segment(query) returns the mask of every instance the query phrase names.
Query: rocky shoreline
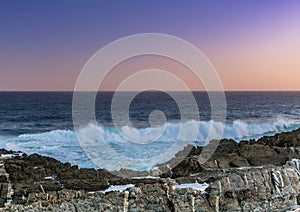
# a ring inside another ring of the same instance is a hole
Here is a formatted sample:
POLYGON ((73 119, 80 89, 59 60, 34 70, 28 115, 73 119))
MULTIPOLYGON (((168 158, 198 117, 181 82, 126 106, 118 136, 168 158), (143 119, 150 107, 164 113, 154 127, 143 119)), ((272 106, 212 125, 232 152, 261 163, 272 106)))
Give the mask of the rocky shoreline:
MULTIPOLYGON (((257 141, 251 140, 238 143, 232 140, 222 140, 212 157, 205 164, 201 164, 197 161, 203 147, 187 147, 191 153, 172 169, 165 171, 167 164, 160 164, 153 172, 135 172, 128 170, 122 170, 116 175, 102 169, 81 169, 68 163, 64 163, 49 157, 41 156, 37 154, 28 155, 17 152, 1 149, 0 168, 0 204, 1 210, 16 211, 163 211, 284 211, 298 207, 300 203, 300 146, 300 129, 294 131, 261 138, 257 141), (131 178, 120 178, 121 173, 132 174, 131 178)), ((180 158, 180 152, 176 155, 180 158)))

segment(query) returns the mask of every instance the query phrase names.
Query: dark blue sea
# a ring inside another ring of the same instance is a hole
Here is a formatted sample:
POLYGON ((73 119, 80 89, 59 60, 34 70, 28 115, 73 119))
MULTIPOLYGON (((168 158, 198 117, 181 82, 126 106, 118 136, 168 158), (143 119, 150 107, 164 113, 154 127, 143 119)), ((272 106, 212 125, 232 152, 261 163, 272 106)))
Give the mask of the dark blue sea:
MULTIPOLYGON (((72 92, 0 92, 0 147, 15 150, 20 150, 28 154, 37 153, 53 157, 62 161, 77 164, 81 167, 96 167, 82 149, 74 131, 72 116, 72 92)), ((197 102, 200 121, 196 123, 200 131, 194 145, 202 145, 211 123, 224 124, 225 128, 222 138, 232 138, 238 142, 244 139, 257 139, 265 135, 272 135, 279 132, 290 131, 300 127, 300 92, 226 92, 227 116, 226 120, 221 123, 218 119, 211 120, 211 110, 208 95, 204 92, 194 92, 193 94, 197 102)), ((134 98, 129 107, 130 126, 123 122, 116 123, 119 128, 125 129, 129 127, 137 132, 143 132, 150 129, 149 114, 155 110, 162 111, 167 119, 161 124, 165 126, 166 132, 153 147, 155 155, 167 143, 176 139, 177 126, 191 122, 195 123, 195 116, 198 114, 191 110, 188 120, 182 120, 179 107, 171 96, 162 92, 142 92, 134 98)), ((95 107, 97 123, 97 127, 104 133, 103 137, 116 151, 120 152, 124 149, 139 158, 151 157, 151 151, 144 152, 135 145, 130 146, 119 137, 111 115, 111 102, 114 92, 102 92, 97 95, 95 107)), ((181 100, 187 95, 183 92, 172 92, 181 100)), ((189 102, 182 106, 188 110, 189 102)), ((124 97, 130 93, 123 92, 124 97)))

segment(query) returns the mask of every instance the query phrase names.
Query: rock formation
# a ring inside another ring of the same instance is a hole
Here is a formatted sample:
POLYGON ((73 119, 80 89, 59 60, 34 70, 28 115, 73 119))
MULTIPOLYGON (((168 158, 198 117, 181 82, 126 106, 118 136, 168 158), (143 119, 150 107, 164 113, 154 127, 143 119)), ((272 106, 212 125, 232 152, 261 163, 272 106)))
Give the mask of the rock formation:
POLYGON ((299 159, 300 137, 300 129, 295 131, 262 138, 257 141, 242 141, 238 143, 232 140, 223 139, 212 157, 204 164, 199 164, 198 157, 201 152, 202 147, 187 147, 191 149, 190 154, 171 170, 166 169, 167 165, 172 163, 172 159, 168 163, 157 165, 158 177, 151 176, 148 172, 139 173, 128 170, 119 171, 134 176, 149 176, 151 177, 122 178, 103 169, 81 169, 68 163, 62 163, 52 158, 41 156, 36 154, 28 155, 6 150, 0 150, 1 157, 0 164, 0 182, 1 186, 0 205, 4 210, 19 211, 67 211, 193 211, 283 211, 297 207, 300 202, 300 163, 299 159))

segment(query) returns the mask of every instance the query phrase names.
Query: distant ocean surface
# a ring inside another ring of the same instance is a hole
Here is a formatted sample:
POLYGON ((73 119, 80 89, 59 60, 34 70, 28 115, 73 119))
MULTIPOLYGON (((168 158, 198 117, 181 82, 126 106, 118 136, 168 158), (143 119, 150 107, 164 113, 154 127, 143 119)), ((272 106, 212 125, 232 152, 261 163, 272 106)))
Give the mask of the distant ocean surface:
MULTIPOLYGON (((81 167, 96 167, 81 148, 73 129, 72 112, 72 92, 0 92, 0 147, 15 150, 20 150, 28 154, 37 153, 53 157, 59 160, 73 164, 77 164, 81 167)), ((195 145, 202 145, 207 135, 209 127, 212 122, 217 124, 227 124, 222 138, 231 138, 238 141, 245 139, 257 139, 265 135, 272 135, 279 132, 290 131, 300 127, 300 92, 226 92, 227 110, 227 118, 226 123, 220 123, 216 120, 211 120, 211 114, 208 96, 205 92, 193 92, 197 102, 200 115, 200 122, 198 122, 200 132, 195 145)), ((155 144, 157 149, 176 138, 172 132, 180 127, 181 118, 179 108, 175 101, 167 94, 160 92, 143 92, 136 96, 130 106, 129 114, 131 122, 131 127, 138 131, 142 131, 150 127, 148 119, 150 113, 154 110, 161 110, 167 118, 166 133, 162 136, 161 141, 155 144)), ((123 147, 120 139, 116 134, 110 113, 112 92, 102 92, 97 95, 95 108, 97 121, 107 140, 116 150, 129 147, 123 147)), ((191 110, 189 120, 183 120, 183 124, 188 124, 195 116, 191 110)), ((133 153, 140 157, 144 157, 140 150, 132 149, 133 153)), ((174 92, 173 94, 184 99, 185 92, 174 92)), ((125 91, 122 95, 129 95, 125 91)), ((186 109, 190 103, 186 102, 186 109)), ((117 124, 122 127, 122 122, 117 124)))

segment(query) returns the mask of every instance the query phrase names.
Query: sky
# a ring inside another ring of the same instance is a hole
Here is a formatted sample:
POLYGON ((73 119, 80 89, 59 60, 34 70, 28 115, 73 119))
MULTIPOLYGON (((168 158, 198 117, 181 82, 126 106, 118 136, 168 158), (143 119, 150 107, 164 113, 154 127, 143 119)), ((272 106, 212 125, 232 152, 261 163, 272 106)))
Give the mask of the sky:
MULTIPOLYGON (((180 1, 154 0, 144 1, 138 0, 108 1, 48 0, 42 1, 0 0, 0 91, 18 90, 23 91, 46 91, 73 90, 78 76, 84 65, 93 54, 109 43, 125 36, 141 33, 163 33, 179 37, 191 43, 200 49, 212 63, 218 74, 225 90, 300 90, 300 1, 294 0, 281 1, 273 0, 260 1, 256 0, 226 0, 222 1, 208 0, 180 1)), ((158 68, 165 68, 173 74, 180 69, 179 77, 183 77, 193 90, 200 90, 204 88, 190 76, 185 68, 167 59, 145 57, 126 61, 118 66, 108 77, 102 86, 102 90, 113 90, 120 81, 120 76, 126 76, 134 70, 144 66, 151 68, 148 64, 156 64, 158 68)), ((164 90, 178 90, 171 82, 158 82, 164 90)), ((147 82, 147 78, 141 78, 139 83, 147 82)))

